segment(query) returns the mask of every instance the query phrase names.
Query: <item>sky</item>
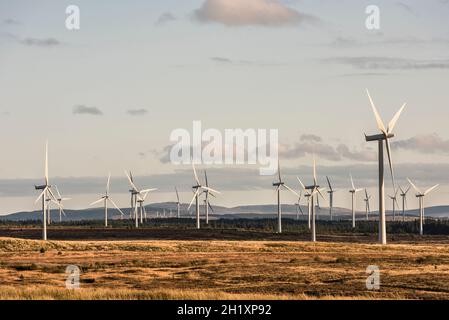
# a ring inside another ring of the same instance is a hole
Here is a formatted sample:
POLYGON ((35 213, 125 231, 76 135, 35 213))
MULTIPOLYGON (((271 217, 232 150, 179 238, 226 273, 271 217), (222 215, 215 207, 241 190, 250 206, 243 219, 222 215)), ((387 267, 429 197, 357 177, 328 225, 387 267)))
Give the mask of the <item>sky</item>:
MULTIPOLYGON (((200 120, 204 128, 223 130, 230 128, 278 129, 282 170, 287 183, 297 190, 296 175, 310 182, 312 153, 316 154, 320 183, 324 184, 326 174, 341 191, 334 201, 336 206, 349 207, 349 172, 353 175, 357 187, 367 188, 376 200, 376 144, 365 142, 364 133, 377 133, 376 123, 365 92, 367 87, 386 123, 405 101, 407 106, 398 122, 392 144, 397 182, 404 185, 408 176, 424 189, 438 183, 441 187, 426 200, 428 205, 449 204, 449 96, 447 88, 449 81, 449 0, 412 1, 248 0, 83 1, 47 0, 0 0, 0 214, 40 208, 34 201, 37 195, 33 185, 43 180, 45 140, 49 140, 50 179, 67 196, 73 198, 65 207, 77 209, 84 208, 103 193, 108 172, 112 173, 112 193, 121 207, 129 204, 124 170, 132 170, 138 185, 159 188, 150 198, 150 202, 175 201, 174 186, 178 186, 183 202, 190 202, 193 177, 190 165, 174 165, 164 160, 171 145, 170 133, 179 127, 192 131, 192 121, 200 120), (377 5, 380 10, 380 30, 368 30, 365 25, 367 5, 377 5), (76 4, 80 9, 80 30, 67 30, 65 8, 76 4)), ((274 203, 276 199, 271 184, 276 177, 260 177, 257 167, 245 165, 207 167, 210 183, 222 193, 213 203, 227 206, 274 203)), ((295 196, 284 193, 284 203, 295 203, 295 196)), ((417 199, 409 199, 410 207, 417 207, 417 199)), ((364 205, 360 194, 357 208, 362 210, 364 205)), ((392 192, 390 182, 386 191, 392 192)))

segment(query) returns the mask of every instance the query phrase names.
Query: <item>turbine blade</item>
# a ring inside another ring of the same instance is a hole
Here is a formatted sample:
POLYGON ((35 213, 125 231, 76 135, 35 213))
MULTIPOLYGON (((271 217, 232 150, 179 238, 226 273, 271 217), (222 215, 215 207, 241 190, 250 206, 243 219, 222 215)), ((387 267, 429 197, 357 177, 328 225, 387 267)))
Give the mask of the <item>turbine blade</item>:
POLYGON ((434 186, 425 191, 424 194, 425 195, 429 194, 431 192, 439 186, 439 184, 438 184, 434 186))
POLYGON ((302 182, 298 176, 297 175, 297 180, 298 180, 300 184, 304 191, 305 190, 306 190, 305 186, 302 182))
POLYGON ((196 197, 199 192, 199 189, 197 189, 194 193, 193 197, 188 207, 188 211, 189 210, 193 203, 196 197))
POLYGON ((283 187, 287 189, 287 190, 291 192, 297 196, 299 196, 298 193, 297 193, 288 186, 284 184, 283 187))
POLYGON ((130 185, 136 193, 137 191, 138 193, 138 190, 134 183, 133 184, 133 180, 131 172, 128 175, 128 173, 126 170, 124 171, 128 179, 130 185))
POLYGON ((45 159, 45 182, 47 186, 49 184, 48 169, 48 139, 46 142, 45 159))
POLYGON ((192 163, 192 166, 194 174, 195 182, 196 180, 197 185, 201 185, 201 184, 197 175, 197 174, 194 164, 193 158, 191 159, 192 163))
POLYGON ((387 131, 383 122, 376 108, 368 90, 368 88, 366 91, 373 111, 376 119, 377 125, 380 131, 382 131, 382 133, 387 134, 387 131))
POLYGON ((298 202, 298 207, 300 212, 301 212, 302 215, 304 215, 304 213, 302 209, 300 204, 298 202))
POLYGON ((413 183, 412 181, 411 183, 411 180, 407 178, 407 179, 411 186, 415 189, 417 193, 421 193, 421 192, 413 183))
POLYGON ((98 199, 100 200, 95 201, 88 205, 91 206, 92 206, 103 201, 105 199, 103 198, 98 199))
POLYGON ((44 189, 40 194, 36 200, 35 201, 36 204, 43 196, 46 191, 46 189, 44 189))
POLYGON ((352 190, 356 190, 355 189, 353 178, 351 173, 350 175, 351 184, 352 186, 352 190))
POLYGON ((178 192, 177 187, 175 187, 176 194, 178 203, 180 202, 180 200, 178 192))
POLYGON ((332 193, 333 190, 328 176, 326 176, 327 181, 328 183, 329 189, 332 193))
POLYGON ((317 181, 316 166, 316 162, 315 155, 313 155, 313 175, 314 183, 315 187, 317 185, 317 181))
POLYGON ((55 188, 58 196, 58 199, 61 199, 62 197, 59 191, 57 186, 55 184, 55 188))
POLYGON ((110 182, 111 174, 109 171, 108 178, 106 188, 106 194, 109 194, 110 186, 110 182))
POLYGON ((209 208, 211 209, 212 213, 216 213, 215 212, 210 203, 211 202, 207 202, 209 208))
POLYGON ((209 186, 207 177, 207 173, 205 169, 204 171, 205 179, 206 187, 208 187, 209 186))
POLYGON ((386 146, 388 158, 389 166, 392 180, 393 188, 394 189, 396 189, 395 185, 395 181, 393 165, 392 159, 391 150, 390 142, 388 138, 386 138, 386 146))
POLYGON ((156 188, 152 188, 150 189, 145 189, 138 192, 141 194, 147 193, 159 190, 156 188))
POLYGON ((51 198, 56 201, 57 201, 57 199, 53 193, 50 187, 47 187, 47 189, 51 198))
POLYGON ((201 186, 202 189, 213 192, 220 194, 222 194, 220 192, 214 189, 207 187, 201 186))
POLYGON ((281 177, 280 162, 278 158, 278 174, 279 182, 283 181, 281 179, 281 177))
POLYGON ((108 199, 113 205, 121 214, 123 216, 125 215, 122 211, 115 203, 111 198, 108 198, 108 199))
POLYGON ((406 103, 404 103, 400 109, 395 115, 389 123, 388 125, 387 132, 390 133, 392 132, 402 112, 406 106, 406 103))

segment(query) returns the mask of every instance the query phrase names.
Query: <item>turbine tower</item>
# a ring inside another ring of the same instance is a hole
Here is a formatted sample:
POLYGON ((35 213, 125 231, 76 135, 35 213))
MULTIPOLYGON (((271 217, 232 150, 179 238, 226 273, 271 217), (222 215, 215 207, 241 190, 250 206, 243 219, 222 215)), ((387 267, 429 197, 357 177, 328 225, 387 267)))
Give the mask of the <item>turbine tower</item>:
POLYGON ((195 185, 191 187, 194 193, 193 197, 188 207, 188 211, 192 205, 195 200, 196 203, 196 225, 197 229, 200 229, 200 210, 199 197, 202 191, 209 191, 214 192, 220 194, 220 192, 206 186, 201 185, 195 168, 193 159, 191 160, 192 164, 192 167, 194 175, 195 183, 195 185))
POLYGON ((327 192, 329 196, 329 209, 330 219, 332 222, 333 218, 333 196, 336 191, 336 190, 333 189, 328 176, 326 176, 327 181, 329 189, 327 192))
MULTIPOLYGON (((128 179, 128 180, 131 187, 130 193, 131 191, 132 197, 132 199, 134 194, 134 201, 132 201, 132 205, 134 209, 135 227, 138 228, 139 224, 139 217, 137 207, 137 201, 138 201, 142 200, 145 196, 147 194, 150 192, 158 190, 155 188, 149 189, 139 190, 134 183, 132 178, 131 171, 129 174, 125 170, 125 173, 128 179)), ((141 223, 143 222, 143 218, 142 209, 141 212, 141 218, 140 216, 141 223)))
POLYGON ((178 191, 176 187, 175 188, 177 199, 176 206, 177 204, 177 218, 179 219, 181 215, 180 214, 180 208, 181 204, 178 191))
POLYGON ((393 217, 393 221, 395 221, 396 211, 396 204, 398 208, 399 206, 397 199, 397 196, 399 189, 396 189, 396 190, 393 196, 389 195, 389 197, 392 201, 392 209, 393 217))
POLYGON ((384 158, 383 154, 384 150, 384 142, 385 142, 388 158, 391 176, 393 184, 393 188, 395 188, 393 167, 391 154, 390 139, 394 137, 393 130, 406 104, 404 104, 392 119, 386 128, 367 89, 368 97, 375 116, 378 128, 381 132, 381 134, 367 136, 365 133, 365 138, 367 142, 372 141, 378 141, 378 152, 379 160, 378 158, 379 172, 379 242, 384 245, 387 244, 386 229, 385 204, 384 175, 384 158))
POLYGON ((122 217, 125 215, 122 211, 115 203, 110 197, 109 193, 110 187, 110 182, 111 174, 109 173, 107 182, 106 186, 105 195, 103 196, 99 199, 91 203, 89 206, 92 206, 98 203, 103 202, 104 206, 104 217, 105 227, 108 227, 108 201, 120 212, 122 217))
POLYGON ((282 233, 282 219, 281 204, 281 200, 280 196, 281 192, 281 187, 282 187, 288 190, 297 196, 299 195, 284 183, 282 180, 279 161, 278 163, 278 181, 272 184, 275 188, 276 186, 277 200, 277 233, 282 233))
POLYGON ((369 221, 369 214, 371 213, 370 208, 370 204, 369 202, 371 198, 371 195, 368 195, 367 189, 365 189, 365 196, 364 200, 366 204, 366 220, 369 221))
POLYGON ((48 165, 48 140, 46 143, 45 156, 44 183, 43 185, 35 186, 35 190, 42 190, 39 196, 34 203, 37 203, 42 198, 42 205, 43 223, 42 238, 45 242, 47 239, 47 203, 48 203, 47 199, 56 201, 56 198, 51 189, 51 186, 49 182, 48 165))
POLYGON ((348 191, 351 193, 352 205, 352 228, 355 228, 356 226, 356 193, 357 193, 363 190, 363 189, 360 188, 358 189, 355 188, 353 178, 351 174, 350 173, 351 187, 353 188, 348 191))
POLYGON ((411 187, 412 186, 407 186, 409 187, 405 190, 400 186, 399 188, 401 192, 400 195, 402 199, 402 210, 403 222, 405 222, 405 209, 407 205, 407 193, 410 191, 411 187))
POLYGON ((55 203, 58 205, 59 209, 59 221, 61 224, 62 220, 62 215, 63 213, 65 217, 66 215, 63 209, 63 205, 62 202, 65 201, 71 200, 71 198, 63 198, 61 195, 57 186, 55 186, 56 192, 58 197, 57 198, 55 203))
POLYGON ((428 189, 424 192, 421 192, 408 178, 408 181, 410 184, 415 190, 417 192, 416 197, 418 198, 419 202, 419 210, 420 230, 420 235, 423 235, 423 229, 425 210, 424 203, 424 199, 426 195, 427 195, 439 186, 439 184, 436 185, 428 189))
MULTIPOLYGON (((209 201, 209 195, 213 197, 215 197, 215 195, 207 189, 202 192, 205 194, 204 205, 205 211, 206 223, 208 226, 209 222, 209 207, 214 214, 214 211, 209 201)), ((204 170, 205 179, 206 187, 209 188, 208 180, 206 170, 204 170)))

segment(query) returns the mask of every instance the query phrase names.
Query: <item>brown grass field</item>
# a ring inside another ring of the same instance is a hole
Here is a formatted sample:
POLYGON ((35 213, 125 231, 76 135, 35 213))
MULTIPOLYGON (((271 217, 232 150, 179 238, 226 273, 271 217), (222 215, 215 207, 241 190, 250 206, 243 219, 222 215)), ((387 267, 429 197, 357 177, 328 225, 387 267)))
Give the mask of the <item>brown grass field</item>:
POLYGON ((304 241, 276 240, 265 241, 217 240, 133 240, 43 241, 8 238, 0 238, 0 299, 449 299, 449 238, 433 238, 429 236, 419 242, 401 241, 382 247, 376 244, 339 241, 311 243, 304 241), (368 291, 365 285, 367 265, 378 265, 381 272, 381 287, 379 291, 368 291), (81 269, 81 288, 74 290, 65 289, 66 265, 78 265, 81 269))

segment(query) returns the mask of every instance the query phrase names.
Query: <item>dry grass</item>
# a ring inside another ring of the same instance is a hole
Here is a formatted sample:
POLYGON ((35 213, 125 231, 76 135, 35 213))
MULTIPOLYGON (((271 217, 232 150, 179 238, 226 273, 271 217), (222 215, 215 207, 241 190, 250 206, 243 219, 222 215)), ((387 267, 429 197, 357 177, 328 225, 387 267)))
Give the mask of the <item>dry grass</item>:
POLYGON ((449 247, 441 244, 396 244, 385 246, 365 244, 329 243, 242 241, 54 241, 46 242, 0 238, 0 299, 262 299, 449 299, 449 247), (65 267, 71 264, 81 267, 81 290, 65 290, 65 267), (373 292, 366 289, 365 284, 366 275, 365 270, 368 265, 379 265, 381 272, 381 290, 373 292))

